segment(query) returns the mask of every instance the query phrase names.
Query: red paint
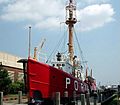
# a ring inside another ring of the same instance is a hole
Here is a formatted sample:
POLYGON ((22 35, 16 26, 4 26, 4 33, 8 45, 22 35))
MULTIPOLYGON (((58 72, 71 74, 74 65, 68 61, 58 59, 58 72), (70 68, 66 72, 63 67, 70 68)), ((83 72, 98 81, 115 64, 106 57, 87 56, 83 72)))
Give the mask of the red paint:
POLYGON ((75 87, 74 82, 77 83, 74 81, 77 81, 78 85, 78 91, 76 91, 77 94, 84 93, 85 93, 86 90, 87 92, 87 88, 85 88, 87 85, 85 83, 78 79, 67 73, 62 70, 60 70, 46 64, 41 63, 36 61, 37 60, 29 59, 28 60, 28 71, 27 73, 29 84, 28 83, 29 87, 30 96, 31 98, 34 90, 38 90, 42 93, 42 97, 45 98, 50 98, 54 96, 52 95, 56 92, 60 92, 62 98, 63 96, 65 91, 68 91, 68 96, 71 97, 73 96, 73 91, 75 91, 75 87), (67 85, 67 89, 66 86, 66 78, 70 78, 70 81, 71 83, 67 85), (84 86, 81 86, 81 82, 82 84, 84 86))

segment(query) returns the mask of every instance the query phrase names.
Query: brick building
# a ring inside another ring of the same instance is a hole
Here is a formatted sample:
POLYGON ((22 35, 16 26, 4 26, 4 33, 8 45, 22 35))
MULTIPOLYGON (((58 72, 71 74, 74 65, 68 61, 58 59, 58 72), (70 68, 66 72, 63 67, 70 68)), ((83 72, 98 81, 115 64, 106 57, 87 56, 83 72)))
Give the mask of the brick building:
POLYGON ((21 81, 23 81, 23 65, 20 63, 18 63, 16 62, 22 58, 13 55, 2 52, 0 52, 0 67, 2 67, 2 68, 7 70, 10 78, 11 78, 12 82, 14 82, 18 80, 21 81))

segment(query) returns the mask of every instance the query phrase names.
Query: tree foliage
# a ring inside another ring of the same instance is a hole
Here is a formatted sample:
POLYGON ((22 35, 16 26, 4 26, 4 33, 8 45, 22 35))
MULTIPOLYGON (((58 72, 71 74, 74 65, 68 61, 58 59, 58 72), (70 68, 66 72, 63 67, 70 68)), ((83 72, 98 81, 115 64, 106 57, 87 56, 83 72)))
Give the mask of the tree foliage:
POLYGON ((12 82, 10 78, 9 77, 7 70, 6 70, 2 68, 0 68, 0 92, 1 90, 4 94, 8 94, 10 90, 10 88, 9 87, 12 82))
POLYGON ((24 83, 21 81, 17 81, 13 83, 10 85, 10 93, 13 94, 17 94, 19 90, 20 91, 24 91, 24 83))
POLYGON ((24 93, 24 83, 21 81, 16 81, 12 83, 12 81, 9 76, 8 73, 8 71, 7 70, 0 67, 0 91, 1 91, 5 94, 3 95, 10 94, 17 94, 19 90, 20 91, 23 91, 24 93))

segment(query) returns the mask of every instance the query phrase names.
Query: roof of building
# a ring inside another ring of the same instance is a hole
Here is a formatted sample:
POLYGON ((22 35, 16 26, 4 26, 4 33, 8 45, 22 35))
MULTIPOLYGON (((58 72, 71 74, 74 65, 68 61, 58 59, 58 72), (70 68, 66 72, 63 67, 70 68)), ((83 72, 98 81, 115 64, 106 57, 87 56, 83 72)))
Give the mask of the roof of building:
POLYGON ((14 55, 3 52, 0 52, 0 61, 2 65, 14 67, 23 69, 21 68, 23 68, 23 65, 21 63, 17 63, 18 59, 19 60, 23 58, 15 56, 14 55))

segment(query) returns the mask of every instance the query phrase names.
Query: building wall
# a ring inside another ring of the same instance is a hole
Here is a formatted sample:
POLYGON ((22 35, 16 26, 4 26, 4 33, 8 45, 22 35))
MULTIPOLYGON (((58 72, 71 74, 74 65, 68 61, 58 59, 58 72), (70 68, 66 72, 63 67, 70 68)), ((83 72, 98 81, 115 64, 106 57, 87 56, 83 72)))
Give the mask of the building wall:
POLYGON ((21 63, 17 63, 18 60, 22 58, 20 57, 19 57, 9 54, 2 52, 0 52, 0 62, 2 62, 2 65, 11 66, 9 67, 14 67, 22 69, 23 67, 21 63))
POLYGON ((23 81, 23 65, 20 63, 18 63, 16 62, 22 58, 13 55, 1 52, 0 53, 0 65, 2 68, 7 70, 10 78, 11 78, 12 82, 14 82, 18 80, 21 81, 23 81))

